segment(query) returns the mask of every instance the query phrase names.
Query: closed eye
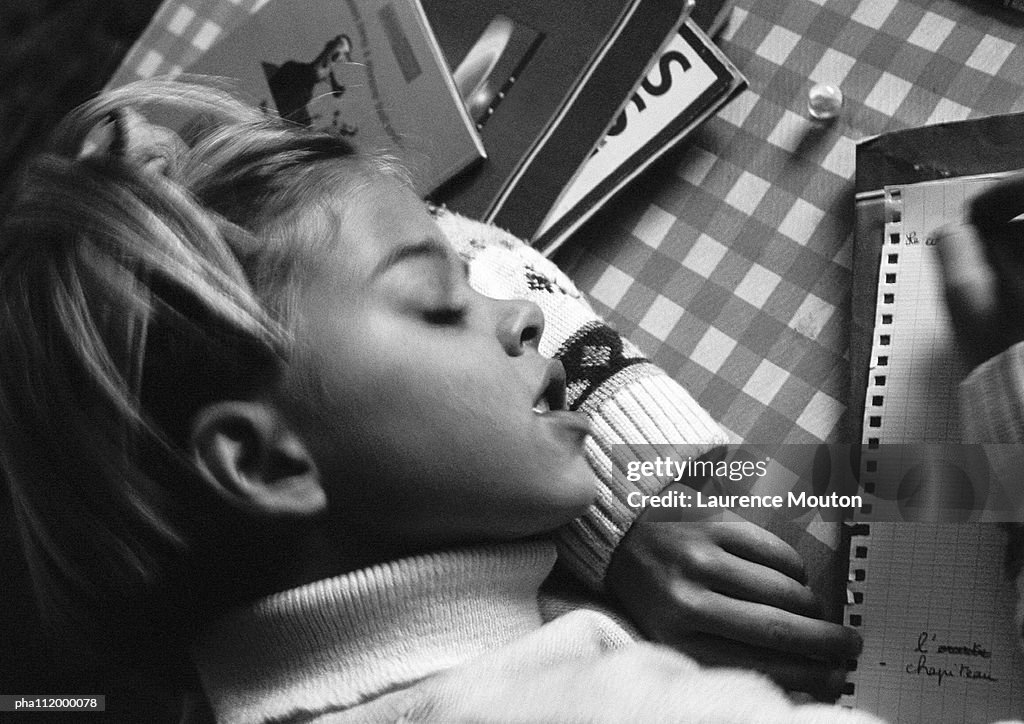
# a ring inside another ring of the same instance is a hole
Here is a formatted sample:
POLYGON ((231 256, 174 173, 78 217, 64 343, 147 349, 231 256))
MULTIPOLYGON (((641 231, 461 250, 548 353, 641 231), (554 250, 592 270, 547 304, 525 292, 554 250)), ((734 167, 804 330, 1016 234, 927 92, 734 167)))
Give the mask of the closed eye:
POLYGON ((430 324, 443 325, 450 325, 461 324, 465 319, 467 311, 465 307, 450 307, 425 310, 422 317, 430 324))

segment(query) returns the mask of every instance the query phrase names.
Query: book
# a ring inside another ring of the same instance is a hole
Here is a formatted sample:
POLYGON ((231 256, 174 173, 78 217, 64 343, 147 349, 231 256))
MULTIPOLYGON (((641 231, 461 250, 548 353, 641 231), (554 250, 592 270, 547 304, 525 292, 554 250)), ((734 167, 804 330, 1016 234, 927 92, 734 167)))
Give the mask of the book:
POLYGON ((673 36, 610 129, 564 190, 538 230, 535 245, 546 251, 553 251, 616 193, 682 140, 695 128, 747 86, 747 80, 692 20, 688 19, 673 36))
POLYGON ((856 416, 854 433, 861 444, 857 466, 866 504, 853 515, 846 623, 860 631, 865 647, 849 678, 842 702, 899 722, 989 722, 1024 714, 1024 660, 1019 649, 1014 586, 1004 566, 1008 538, 1004 527, 988 521, 1006 518, 1013 510, 989 473, 983 448, 963 445, 957 405, 957 385, 968 372, 955 347, 937 255, 940 239, 931 232, 942 223, 963 221, 970 199, 1024 160, 1016 142, 1024 116, 1007 116, 902 131, 865 140, 857 148, 856 236, 851 335, 851 409, 856 416))
POLYGON ((1004 479, 995 463, 1009 453, 1008 446, 967 444, 961 431, 958 387, 971 371, 955 341, 950 315, 946 305, 939 244, 956 243, 956 238, 940 238, 933 232, 940 226, 966 220, 970 201, 998 180, 1001 174, 987 174, 888 186, 883 189, 884 219, 883 238, 876 280, 875 313, 864 394, 861 461, 865 500, 875 520, 948 521, 1017 521, 1021 504, 1018 481, 1004 479))
POLYGON ((360 150, 395 154, 411 172, 418 193, 427 194, 487 154, 454 84, 419 0, 307 0, 301 3, 271 0, 187 69, 191 73, 223 76, 239 81, 238 88, 260 105, 302 125, 328 131, 350 139, 360 150))
POLYGON ((550 3, 545 0, 423 0, 424 8, 455 77, 475 77, 479 95, 477 125, 489 158, 435 193, 432 198, 467 216, 495 223, 524 238, 532 240, 559 195, 614 122, 650 66, 685 19, 686 0, 611 0, 599 3, 577 0, 550 3))
POLYGON ((885 187, 958 177, 1010 171, 1024 167, 1024 144, 1018 142, 1024 132, 1024 113, 988 117, 901 130, 863 139, 856 148, 855 205, 855 237, 851 302, 849 428, 848 439, 859 443, 862 439, 866 393, 877 312, 878 285, 886 221, 885 187))
POLYGON ((851 338, 851 410, 858 416, 864 496, 874 520, 1011 521, 1019 519, 1020 493, 1015 482, 1000 478, 991 462, 1011 452, 998 446, 966 445, 959 427, 958 385, 970 372, 955 341, 946 304, 935 229, 944 224, 964 221, 970 201, 1022 158, 1020 150, 1008 149, 1024 118, 1017 115, 900 132, 865 142, 870 152, 858 151, 858 164, 857 233, 854 257, 851 338), (993 172, 958 175, 957 171, 987 168, 993 172), (936 148, 956 148, 945 156, 936 148), (901 179, 906 182, 885 184, 887 179, 901 179))

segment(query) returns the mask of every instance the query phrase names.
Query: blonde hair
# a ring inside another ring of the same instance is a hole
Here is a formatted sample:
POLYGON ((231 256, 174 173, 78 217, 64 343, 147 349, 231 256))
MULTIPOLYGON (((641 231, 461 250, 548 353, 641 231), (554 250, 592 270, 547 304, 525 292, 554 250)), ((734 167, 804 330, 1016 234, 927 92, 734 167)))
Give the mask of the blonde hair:
POLYGON ((302 214, 313 204, 327 210, 330 199, 394 165, 361 157, 341 138, 301 129, 252 109, 218 88, 167 81, 144 81, 105 94, 72 113, 57 129, 46 152, 29 163, 0 232, 0 468, 8 479, 37 597, 46 616, 64 630, 95 631, 93 643, 108 648, 114 627, 142 643, 157 629, 177 638, 196 613, 246 593, 245 566, 217 565, 246 555, 234 511, 200 485, 182 449, 189 418, 205 402, 248 397, 278 379, 291 351, 290 300, 299 281, 331 236, 331 214, 302 214), (162 157, 157 171, 115 129, 111 143, 94 142, 97 128, 122 122, 126 108, 190 119, 182 142, 154 149, 162 157))

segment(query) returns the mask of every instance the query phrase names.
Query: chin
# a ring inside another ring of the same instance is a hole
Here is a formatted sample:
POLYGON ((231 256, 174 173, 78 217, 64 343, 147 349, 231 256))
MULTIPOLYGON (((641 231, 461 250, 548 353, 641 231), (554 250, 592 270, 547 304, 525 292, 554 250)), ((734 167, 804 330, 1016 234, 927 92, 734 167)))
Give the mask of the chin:
POLYGON ((544 502, 536 516, 536 520, 543 519, 547 526, 544 530, 553 530, 568 523, 584 514, 597 499, 597 481, 589 466, 583 463, 584 469, 562 479, 551 481, 551 487, 544 491, 544 502))
POLYGON ((569 523, 584 513, 593 499, 589 499, 571 506, 567 505, 551 506, 553 505, 532 506, 528 509, 521 509, 516 512, 493 522, 488 526, 486 535, 493 540, 512 540, 549 534, 569 523))

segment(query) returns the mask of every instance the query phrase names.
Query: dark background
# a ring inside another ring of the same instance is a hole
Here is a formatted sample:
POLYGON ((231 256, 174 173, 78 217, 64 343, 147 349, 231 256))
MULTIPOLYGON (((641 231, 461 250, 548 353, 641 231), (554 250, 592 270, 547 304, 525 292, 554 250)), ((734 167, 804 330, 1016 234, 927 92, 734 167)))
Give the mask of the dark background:
MULTIPOLYGON (((98 92, 155 13, 160 0, 0 0, 0 198, 10 190, 17 167, 36 149, 66 112, 98 92)), ((104 674, 78 672, 68 657, 46 651, 31 598, 26 569, 18 553, 7 491, 0 485, 0 694, 107 694, 109 712, 105 715, 87 714, 57 716, 0 714, 0 721, 10 716, 31 721, 178 721, 179 702, 172 695, 133 681, 130 675, 117 674, 112 681, 104 674), (131 712, 123 705, 131 700, 131 712)))
POLYGON ((0 181, 6 189, 14 170, 27 154, 36 148, 65 113, 100 90, 136 38, 142 33, 159 4, 159 0, 0 0, 0 181))

